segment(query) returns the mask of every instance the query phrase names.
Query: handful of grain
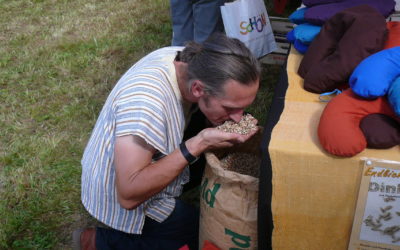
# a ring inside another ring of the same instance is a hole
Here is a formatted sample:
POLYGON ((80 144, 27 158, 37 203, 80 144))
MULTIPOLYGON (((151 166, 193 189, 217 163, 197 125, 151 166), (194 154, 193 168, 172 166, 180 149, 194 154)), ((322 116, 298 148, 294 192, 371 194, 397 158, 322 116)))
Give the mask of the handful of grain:
POLYGON ((246 153, 237 152, 229 154, 220 160, 222 168, 235 172, 246 175, 249 175, 258 178, 259 176, 259 169, 261 161, 261 158, 254 154, 246 153))
POLYGON ((257 127, 255 123, 255 119, 252 115, 248 114, 245 115, 241 117, 243 118, 237 123, 231 120, 227 121, 221 125, 217 126, 217 129, 219 129, 225 132, 236 133, 246 135, 244 134, 248 134, 257 127))

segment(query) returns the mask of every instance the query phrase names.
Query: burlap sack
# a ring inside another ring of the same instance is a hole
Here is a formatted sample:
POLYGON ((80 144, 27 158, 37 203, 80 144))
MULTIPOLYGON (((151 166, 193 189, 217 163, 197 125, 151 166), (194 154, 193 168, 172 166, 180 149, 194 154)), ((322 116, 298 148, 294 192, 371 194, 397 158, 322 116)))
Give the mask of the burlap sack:
POLYGON ((253 153, 260 156, 259 148, 261 140, 261 131, 245 143, 232 148, 211 152, 207 152, 205 155, 207 163, 201 185, 200 200, 200 232, 199 247, 201 250, 206 239, 222 249, 256 249, 257 245, 257 215, 258 193, 258 178, 226 170, 221 167, 221 159, 228 154, 234 152, 253 153))

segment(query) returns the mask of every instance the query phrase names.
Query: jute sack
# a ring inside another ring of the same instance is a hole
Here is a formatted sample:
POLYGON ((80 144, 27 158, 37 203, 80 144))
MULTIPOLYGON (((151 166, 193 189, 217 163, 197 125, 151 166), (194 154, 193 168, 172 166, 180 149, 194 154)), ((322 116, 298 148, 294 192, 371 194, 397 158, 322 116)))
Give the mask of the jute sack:
POLYGON ((205 156, 207 162, 201 186, 200 199, 200 222, 199 249, 202 249, 205 239, 222 249, 256 249, 257 245, 257 215, 258 193, 258 178, 223 169, 221 161, 227 154, 236 152, 256 154, 260 158, 261 129, 258 133, 245 143, 230 148, 206 153, 205 156))

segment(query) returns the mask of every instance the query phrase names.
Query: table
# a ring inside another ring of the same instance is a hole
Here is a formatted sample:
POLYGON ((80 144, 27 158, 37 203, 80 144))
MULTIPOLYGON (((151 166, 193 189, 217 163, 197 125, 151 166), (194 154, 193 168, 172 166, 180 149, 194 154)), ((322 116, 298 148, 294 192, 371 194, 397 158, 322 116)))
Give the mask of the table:
POLYGON ((291 47, 286 67, 278 84, 273 102, 265 126, 264 138, 262 143, 263 157, 261 165, 258 221, 259 239, 259 249, 294 249, 299 250, 346 249, 349 241, 361 176, 363 157, 400 161, 400 147, 383 150, 367 149, 355 156, 347 158, 334 156, 324 151, 317 138, 317 128, 320 116, 326 104, 319 101, 318 94, 308 92, 303 89, 303 79, 296 73, 303 56, 291 47))

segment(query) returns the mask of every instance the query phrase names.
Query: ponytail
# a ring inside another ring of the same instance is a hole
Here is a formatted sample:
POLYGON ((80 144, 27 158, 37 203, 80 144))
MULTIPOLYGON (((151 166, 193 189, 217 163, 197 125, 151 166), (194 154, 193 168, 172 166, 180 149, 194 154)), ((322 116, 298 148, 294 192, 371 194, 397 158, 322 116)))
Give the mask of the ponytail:
POLYGON ((229 38, 225 35, 221 33, 215 33, 202 44, 191 42, 187 43, 182 52, 177 55, 177 59, 188 64, 188 83, 190 84, 197 79, 201 81, 205 86, 205 91, 214 96, 223 94, 223 86, 227 80, 233 79, 244 85, 248 85, 258 80, 261 73, 261 68, 257 59, 243 43, 237 39, 229 38))

